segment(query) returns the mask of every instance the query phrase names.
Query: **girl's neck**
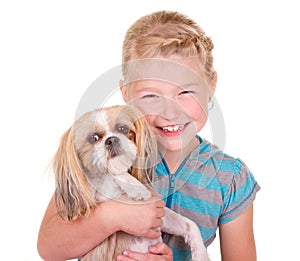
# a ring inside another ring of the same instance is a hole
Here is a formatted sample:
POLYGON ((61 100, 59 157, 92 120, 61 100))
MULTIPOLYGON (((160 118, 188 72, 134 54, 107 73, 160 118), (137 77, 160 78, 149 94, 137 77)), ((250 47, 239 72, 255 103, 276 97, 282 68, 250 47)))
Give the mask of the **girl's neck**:
POLYGON ((166 163, 169 169, 171 174, 174 174, 177 170, 181 164, 188 156, 191 152, 195 150, 196 147, 200 144, 199 140, 195 137, 189 146, 184 147, 181 151, 170 151, 166 150, 163 156, 166 163))

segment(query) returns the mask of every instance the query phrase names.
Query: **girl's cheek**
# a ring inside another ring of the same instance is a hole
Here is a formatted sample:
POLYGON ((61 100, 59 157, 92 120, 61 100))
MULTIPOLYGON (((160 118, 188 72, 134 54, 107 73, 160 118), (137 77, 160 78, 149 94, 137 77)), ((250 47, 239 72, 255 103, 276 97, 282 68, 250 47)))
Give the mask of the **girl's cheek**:
POLYGON ((145 114, 145 117, 149 125, 154 126, 154 116, 152 115, 147 114, 146 116, 145 114))

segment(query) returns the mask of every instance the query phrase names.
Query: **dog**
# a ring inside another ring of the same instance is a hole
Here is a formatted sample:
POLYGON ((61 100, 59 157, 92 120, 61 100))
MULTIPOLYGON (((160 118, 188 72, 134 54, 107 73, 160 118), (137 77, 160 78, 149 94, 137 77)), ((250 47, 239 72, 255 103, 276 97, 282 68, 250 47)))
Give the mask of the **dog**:
MULTIPOLYGON (((62 137, 57 151, 54 157, 52 165, 55 176, 56 185, 55 190, 55 199, 58 212, 62 218, 72 220, 87 216, 95 205, 110 199, 117 199, 122 195, 137 201, 148 200, 151 196, 151 184, 152 174, 157 161, 157 146, 155 138, 148 125, 146 120, 136 108, 128 105, 118 105, 94 110, 86 113, 77 120, 65 133, 62 137)), ((106 239, 83 257, 82 261, 109 260, 116 260, 117 256, 127 249, 140 252, 147 253, 149 246, 161 241, 161 237, 156 240, 138 237, 119 231, 106 239)), ((192 260, 199 261, 209 261, 208 256, 198 226, 192 221, 176 213, 166 207, 161 231, 183 237, 190 246, 192 253, 192 260)))

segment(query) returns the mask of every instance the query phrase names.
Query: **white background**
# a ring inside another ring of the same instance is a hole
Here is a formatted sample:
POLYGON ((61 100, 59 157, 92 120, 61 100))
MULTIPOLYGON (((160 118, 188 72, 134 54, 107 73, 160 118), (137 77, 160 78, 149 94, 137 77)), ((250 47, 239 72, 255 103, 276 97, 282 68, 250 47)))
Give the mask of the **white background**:
MULTIPOLYGON (((36 250, 37 234, 42 217, 53 190, 53 178, 47 174, 46 168, 62 134, 72 123, 79 100, 90 84, 104 72, 120 64, 122 41, 127 28, 141 16, 157 10, 165 9, 183 12, 195 20, 215 42, 215 67, 218 72, 218 81, 216 97, 222 109, 226 128, 226 140, 225 151, 233 156, 242 158, 251 169, 262 188, 255 201, 255 231, 257 246, 258 260, 299 260, 299 242, 293 235, 299 235, 298 215, 299 197, 298 170, 299 156, 299 123, 297 126, 299 107, 299 78, 299 30, 300 18, 296 0, 274 1, 261 0, 243 1, 234 0, 206 1, 143 0, 137 1, 30 1, 1 1, 0 6, 0 93, 1 132, 0 139, 1 151, 1 187, 0 191, 1 209, 1 260, 31 261, 40 260, 36 250)), ((220 260, 216 241, 209 250, 213 261, 220 260)))

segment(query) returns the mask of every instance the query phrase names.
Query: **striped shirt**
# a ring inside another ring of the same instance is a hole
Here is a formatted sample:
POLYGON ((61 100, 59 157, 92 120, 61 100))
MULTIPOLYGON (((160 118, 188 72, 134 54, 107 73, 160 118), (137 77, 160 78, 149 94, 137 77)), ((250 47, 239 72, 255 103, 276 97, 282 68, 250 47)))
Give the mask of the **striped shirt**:
MULTIPOLYGON (((163 158, 157 166, 153 182, 156 189, 163 197, 168 207, 176 212, 185 216, 196 222, 201 232, 206 247, 211 244, 215 237, 218 225, 227 223, 240 215, 246 208, 250 206, 255 198, 256 193, 260 188, 252 174, 247 167, 240 159, 236 159, 228 155, 221 151, 215 146, 197 136, 200 141, 200 145, 185 159, 175 173, 170 173, 167 165, 163 158)), ((173 249, 174 261, 191 260, 189 246, 185 244, 183 238, 165 233, 163 237, 164 242, 173 249)))

